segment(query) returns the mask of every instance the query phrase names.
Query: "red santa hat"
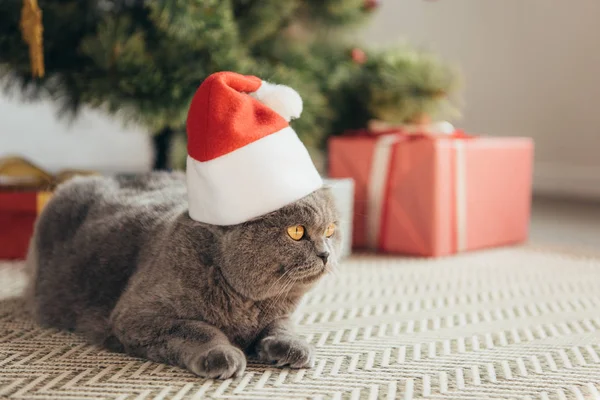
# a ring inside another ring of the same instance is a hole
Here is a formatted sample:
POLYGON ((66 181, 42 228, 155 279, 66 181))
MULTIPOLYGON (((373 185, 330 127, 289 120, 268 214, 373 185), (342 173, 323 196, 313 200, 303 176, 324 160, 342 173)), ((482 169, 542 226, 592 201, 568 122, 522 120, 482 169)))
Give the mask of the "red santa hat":
POLYGON ((296 91, 289 87, 266 82, 255 76, 246 76, 231 72, 219 72, 210 76, 202 83, 192 100, 187 119, 188 149, 187 168, 187 180, 190 217, 197 221, 219 225, 231 225, 238 224, 269 213, 308 195, 322 186, 322 181, 305 147, 288 123, 291 119, 299 117, 302 111, 302 99, 296 91))

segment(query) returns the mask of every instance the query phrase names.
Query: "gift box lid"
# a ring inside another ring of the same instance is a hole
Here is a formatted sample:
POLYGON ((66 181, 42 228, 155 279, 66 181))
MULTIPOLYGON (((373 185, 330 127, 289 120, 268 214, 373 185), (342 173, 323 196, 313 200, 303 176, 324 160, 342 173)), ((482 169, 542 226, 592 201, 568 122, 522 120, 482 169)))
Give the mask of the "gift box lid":
POLYGON ((39 213, 50 197, 54 188, 59 184, 77 175, 96 175, 97 173, 91 171, 65 170, 55 175, 48 172, 31 162, 20 157, 12 156, 0 158, 0 212, 4 213, 8 212, 13 213, 39 213))

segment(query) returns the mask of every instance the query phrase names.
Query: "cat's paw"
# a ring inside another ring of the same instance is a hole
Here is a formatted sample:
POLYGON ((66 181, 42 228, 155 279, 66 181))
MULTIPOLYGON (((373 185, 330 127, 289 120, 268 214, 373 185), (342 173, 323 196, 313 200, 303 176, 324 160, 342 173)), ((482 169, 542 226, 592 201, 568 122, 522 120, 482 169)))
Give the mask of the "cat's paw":
POLYGON ((308 368, 314 366, 314 350, 307 342, 300 338, 285 335, 287 336, 268 336, 260 341, 258 347, 258 356, 262 361, 276 364, 278 366, 289 366, 292 368, 308 368))
POLYGON ((246 367, 246 358, 244 354, 239 348, 226 344, 221 344, 210 349, 193 357, 188 364, 188 368, 194 373, 202 377, 216 379, 227 379, 232 377, 241 375, 244 371, 246 367))

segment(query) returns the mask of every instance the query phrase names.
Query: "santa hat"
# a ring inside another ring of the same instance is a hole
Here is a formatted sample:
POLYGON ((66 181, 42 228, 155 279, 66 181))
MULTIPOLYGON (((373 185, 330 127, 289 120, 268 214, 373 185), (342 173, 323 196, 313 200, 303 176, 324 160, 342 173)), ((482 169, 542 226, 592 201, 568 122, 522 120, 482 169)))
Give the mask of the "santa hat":
POLYGON ((187 180, 190 217, 197 221, 219 225, 230 225, 239 224, 279 209, 308 195, 322 186, 322 181, 305 147, 288 123, 293 118, 298 118, 302 111, 302 100, 298 93, 290 87, 268 83, 254 76, 246 76, 230 72, 219 72, 210 76, 202 83, 192 100, 187 119, 188 149, 187 166, 187 180))

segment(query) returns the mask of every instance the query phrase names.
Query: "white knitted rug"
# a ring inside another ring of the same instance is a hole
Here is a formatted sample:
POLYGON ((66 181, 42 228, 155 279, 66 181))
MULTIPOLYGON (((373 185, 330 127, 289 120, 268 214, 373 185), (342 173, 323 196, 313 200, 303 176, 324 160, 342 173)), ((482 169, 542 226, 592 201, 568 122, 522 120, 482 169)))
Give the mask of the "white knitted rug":
MULTIPOLYGON (((277 369, 251 363, 245 375, 234 380, 218 381, 200 379, 180 369, 112 353, 87 345, 78 337, 62 332, 38 329, 25 315, 18 300, 0 301, 0 398, 31 399, 190 399, 213 398, 276 399, 300 398, 405 399, 600 399, 600 259, 579 257, 526 248, 516 248, 475 253, 436 260, 419 260, 377 256, 360 256, 345 262, 336 275, 329 276, 305 300, 297 315, 300 332, 317 348, 317 365, 311 370, 277 369)), ((5 294, 20 290, 17 266, 0 267, 0 284, 5 294)))

